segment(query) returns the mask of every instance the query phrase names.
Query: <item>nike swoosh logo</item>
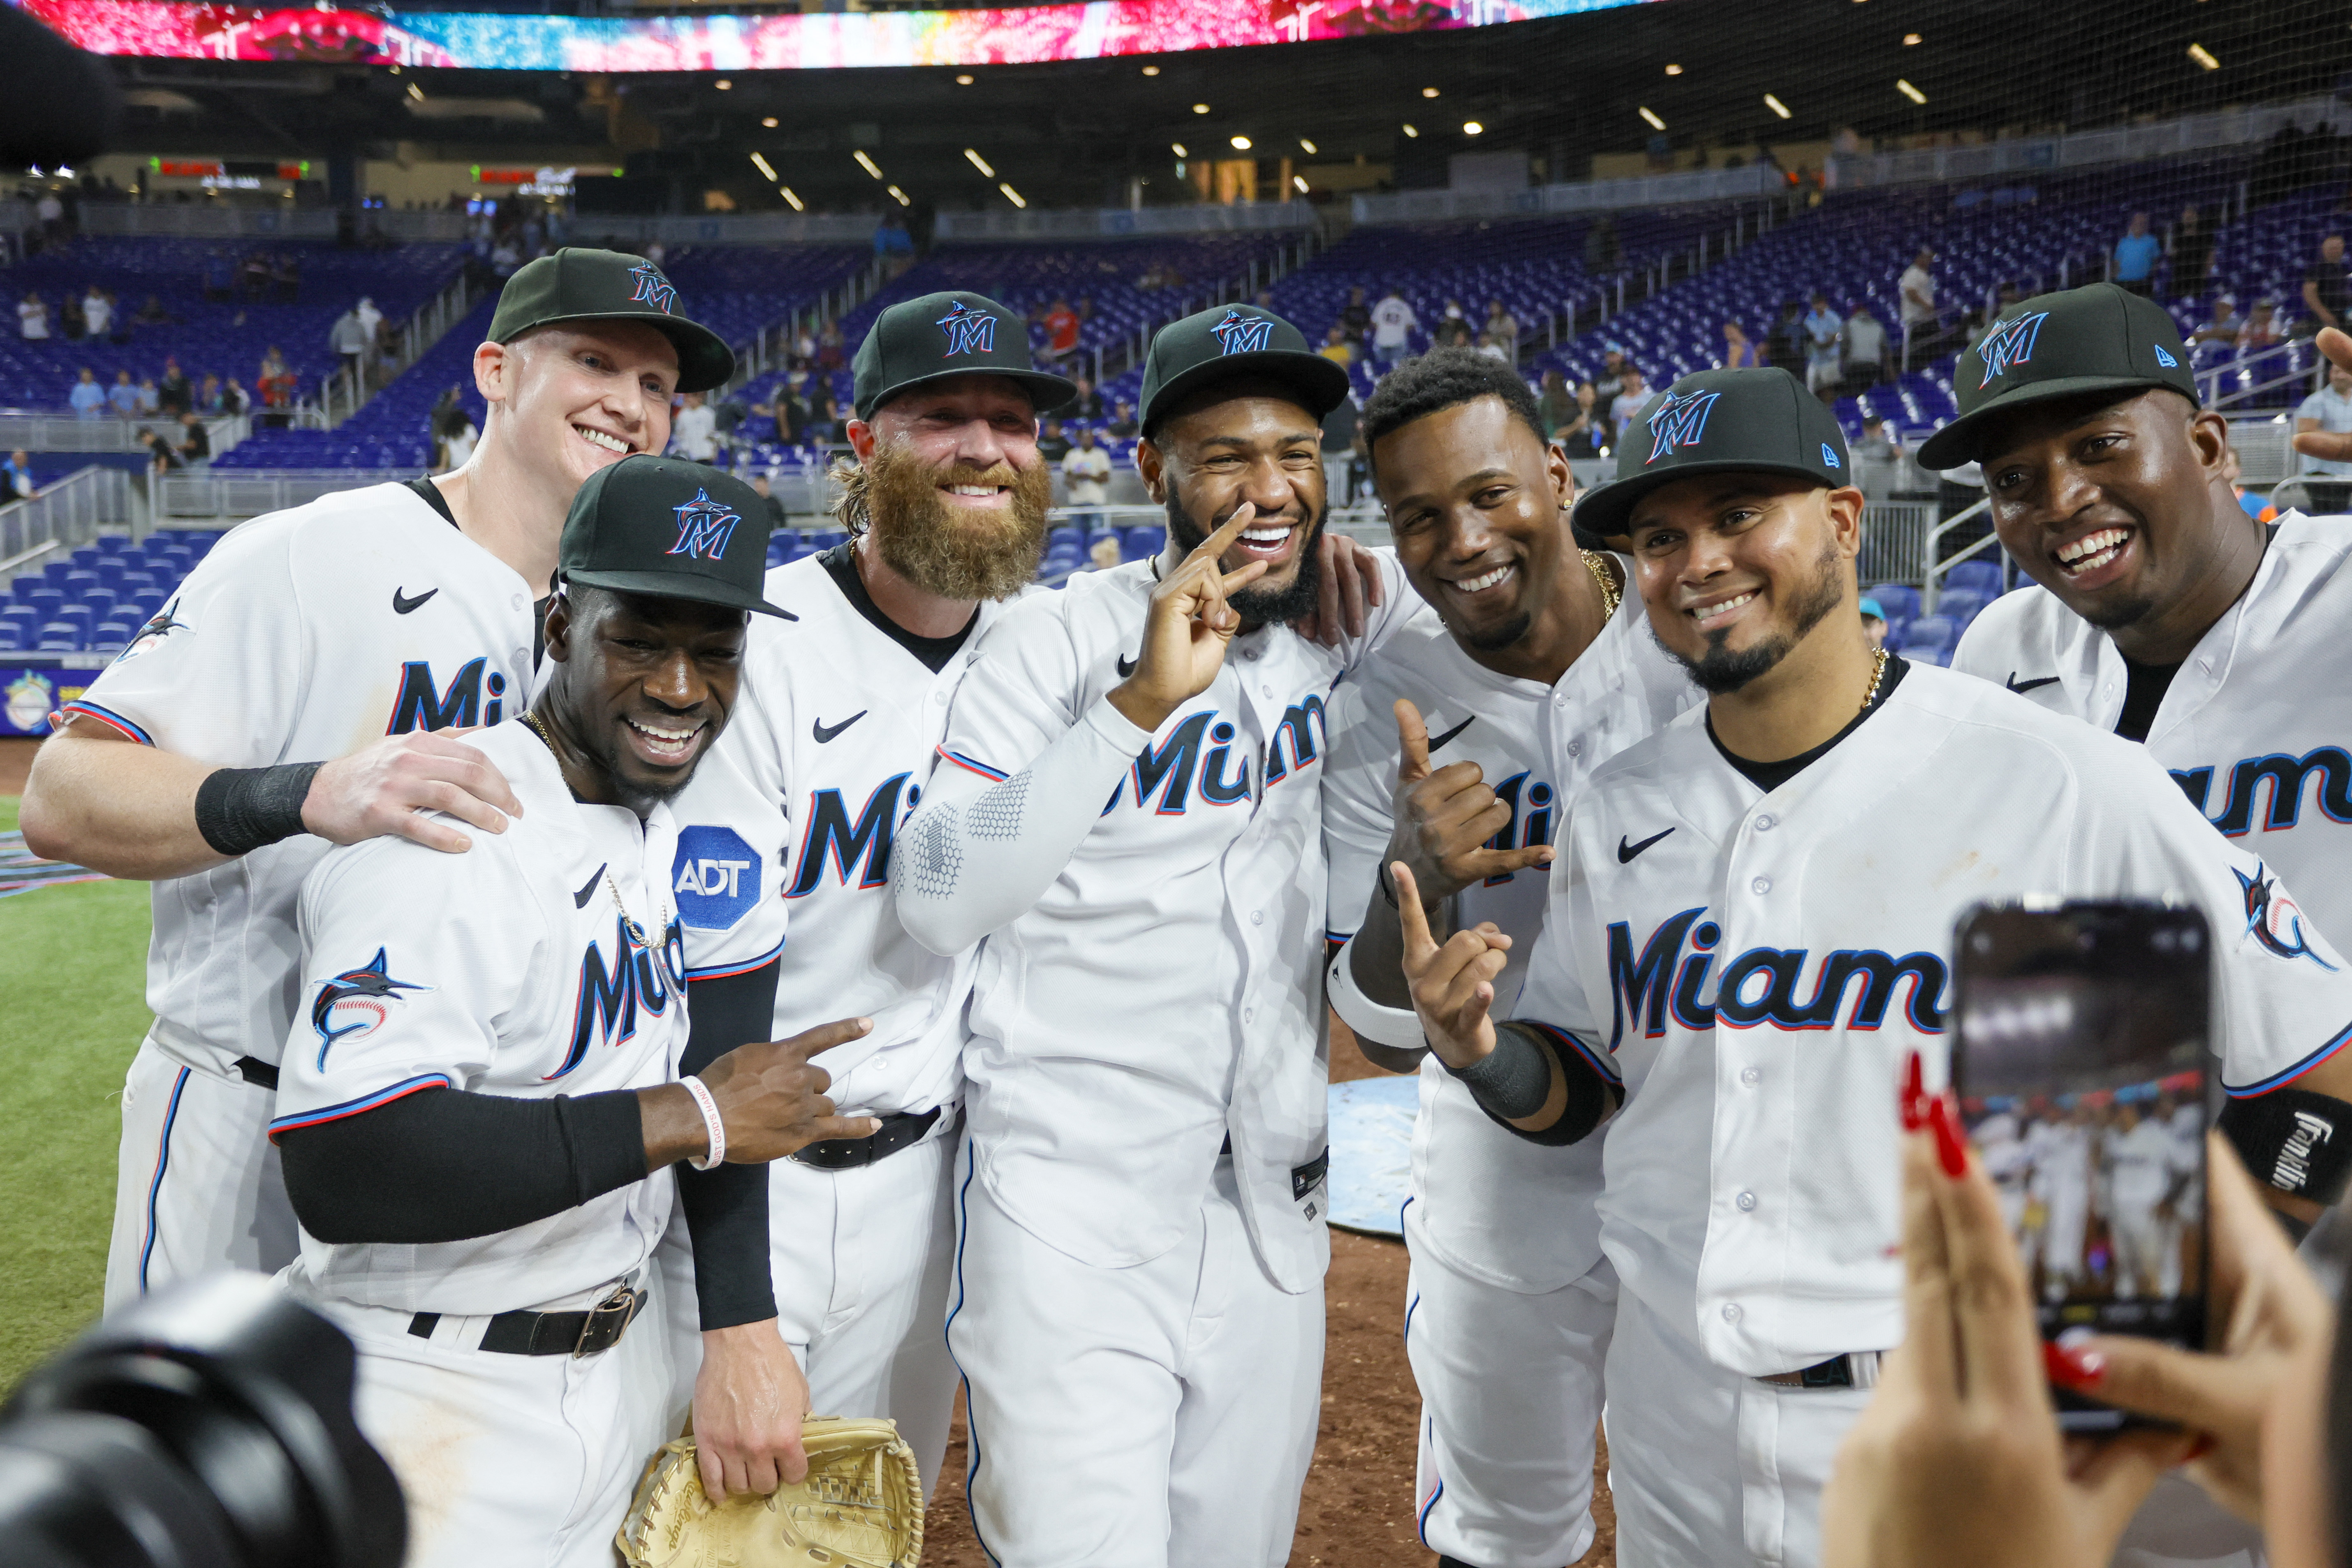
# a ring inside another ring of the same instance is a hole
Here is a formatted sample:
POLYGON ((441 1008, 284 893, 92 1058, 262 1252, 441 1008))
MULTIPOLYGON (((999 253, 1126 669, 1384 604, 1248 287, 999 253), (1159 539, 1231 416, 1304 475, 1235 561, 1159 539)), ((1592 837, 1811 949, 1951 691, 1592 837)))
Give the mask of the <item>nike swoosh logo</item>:
POLYGON ((1629 863, 1676 830, 1673 826, 1635 844, 1629 845, 1622 835, 1617 852, 1621 864, 1629 863))
POLYGON ((606 869, 606 866, 601 863, 596 870, 574 894, 575 909, 583 909, 594 892, 606 869))
POLYGON ((1429 741, 1428 750, 1433 752, 1442 748, 1458 736, 1475 721, 1475 715, 1429 741))
POLYGON ((2009 690, 2021 694, 2058 681, 2060 678, 2054 677, 2036 678, 2021 681, 2018 679, 2016 673, 2012 670, 2005 682, 2009 690))
POLYGON ((813 722, 813 734, 817 743, 827 743, 867 714, 868 710, 861 710, 850 718, 832 726, 825 725, 820 718, 813 722))
POLYGON ((1122 679, 1131 676, 1137 667, 1137 660, 1121 656, 1117 661, 1118 672, 1122 679))
POLYGON ((393 604, 395 614, 404 616, 412 613, 438 594, 438 588, 432 589, 412 598, 405 595, 395 586, 393 604))

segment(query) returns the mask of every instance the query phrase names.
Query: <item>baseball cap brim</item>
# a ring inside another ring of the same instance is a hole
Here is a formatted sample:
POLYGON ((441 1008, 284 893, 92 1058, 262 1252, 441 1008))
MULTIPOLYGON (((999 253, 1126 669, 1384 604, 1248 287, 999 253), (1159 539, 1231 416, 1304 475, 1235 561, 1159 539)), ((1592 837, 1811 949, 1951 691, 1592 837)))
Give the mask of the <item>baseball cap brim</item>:
POLYGON ((563 577, 569 583, 658 597, 693 600, 787 619, 798 619, 793 614, 767 601, 757 593, 738 590, 721 581, 704 574, 652 571, 565 571, 563 577))
POLYGON ((1784 475, 1803 479, 1815 486, 1832 488, 1820 471, 1793 463, 1780 464, 1752 458, 1731 458, 1679 463, 1668 469, 1633 474, 1589 489, 1578 499, 1570 512, 1571 526, 1601 538, 1622 536, 1629 532, 1631 516, 1637 503, 1648 494, 1675 480, 1715 474, 1748 472, 1784 475))
POLYGON ((677 317, 666 317, 651 311, 594 312, 535 321, 512 335, 517 337, 541 327, 568 325, 584 321, 612 321, 639 322, 669 339, 677 354, 679 373, 675 393, 707 392, 725 384, 733 375, 736 363, 733 352, 716 333, 698 323, 677 317))
POLYGON ((1916 452, 1919 466, 1931 470, 1948 470, 1979 459, 1985 455, 1979 444, 1988 425, 2008 413, 2040 403, 2105 393, 2122 394, 2160 388, 2180 394, 2180 387, 2164 380, 2145 375, 2062 377, 2023 384, 1938 429, 1916 452))
POLYGON ((861 420, 870 420, 874 413, 899 395, 924 384, 960 376, 1000 377, 1020 384, 1030 398, 1034 412, 1041 417, 1065 407, 1076 399, 1077 390, 1073 381, 1051 373, 974 364, 941 370, 899 381, 877 392, 866 405, 855 410, 861 420))
POLYGON ((1347 369, 1319 354, 1284 350, 1265 350, 1215 357, 1186 369, 1155 390, 1150 405, 1142 413, 1142 428, 1149 434, 1173 408, 1200 387, 1214 382, 1246 375, 1255 375, 1279 382, 1300 394, 1302 405, 1319 420, 1348 397, 1350 384, 1347 369))

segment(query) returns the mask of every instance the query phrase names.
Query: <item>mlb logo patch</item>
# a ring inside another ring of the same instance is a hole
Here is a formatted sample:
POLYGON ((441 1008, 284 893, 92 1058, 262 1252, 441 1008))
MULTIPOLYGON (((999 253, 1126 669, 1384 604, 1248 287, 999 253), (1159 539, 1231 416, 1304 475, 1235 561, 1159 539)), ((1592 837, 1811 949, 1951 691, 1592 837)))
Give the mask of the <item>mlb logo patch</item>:
POLYGON ((741 837, 730 828, 713 826, 691 826, 679 830, 673 868, 673 889, 681 924, 697 930, 723 931, 730 929, 760 901, 762 863, 741 837))

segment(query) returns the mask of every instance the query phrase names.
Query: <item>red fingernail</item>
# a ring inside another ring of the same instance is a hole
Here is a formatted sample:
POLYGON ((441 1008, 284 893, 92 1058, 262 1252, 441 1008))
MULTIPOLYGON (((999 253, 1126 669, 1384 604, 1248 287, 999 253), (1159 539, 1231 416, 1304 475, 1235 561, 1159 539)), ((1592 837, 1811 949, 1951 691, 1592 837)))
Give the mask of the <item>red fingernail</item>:
POLYGON ((1905 1082, 1901 1093, 1900 1112, 1905 1131, 1918 1131, 1923 1124, 1925 1114, 1924 1072, 1920 1054, 1915 1050, 1908 1054, 1905 1082))
POLYGON ((2069 1388, 2086 1390, 2097 1386, 2104 1378, 2105 1364, 2104 1357, 2095 1352, 2056 1342, 2045 1342, 2043 1347, 2045 1373, 2051 1382, 2069 1388))
POLYGON ((1956 1180, 1966 1176, 1968 1166, 1966 1148, 1956 1124, 1948 1098, 1939 1095, 1932 1099, 1927 1107, 1927 1119, 1933 1131, 1940 1163, 1947 1174, 1956 1180))

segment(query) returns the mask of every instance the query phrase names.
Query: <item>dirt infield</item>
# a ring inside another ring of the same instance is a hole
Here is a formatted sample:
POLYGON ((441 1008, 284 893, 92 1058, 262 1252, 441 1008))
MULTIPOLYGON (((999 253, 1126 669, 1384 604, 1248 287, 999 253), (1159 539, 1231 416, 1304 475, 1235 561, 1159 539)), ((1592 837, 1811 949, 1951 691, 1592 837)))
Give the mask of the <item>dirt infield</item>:
POLYGON ((30 739, 0 738, 0 795, 20 796, 38 742, 30 739))
MULTIPOLYGON (((1408 1254, 1401 1242, 1335 1231, 1327 1291, 1326 1393, 1315 1458, 1306 1484, 1292 1563, 1297 1568, 1434 1568, 1436 1556, 1420 1545, 1415 1530, 1414 1458, 1419 1404, 1402 1342, 1408 1254)), ((925 1568, 988 1568, 972 1535, 963 1492, 964 1432, 960 1402, 943 1479, 927 1517, 925 1568)), ((1597 1487, 1598 1539, 1576 1568, 1613 1568, 1614 1522, 1603 1479, 1597 1487)), ((1343 1082, 1376 1074, 1349 1041, 1334 1040, 1332 1078, 1343 1082)))

